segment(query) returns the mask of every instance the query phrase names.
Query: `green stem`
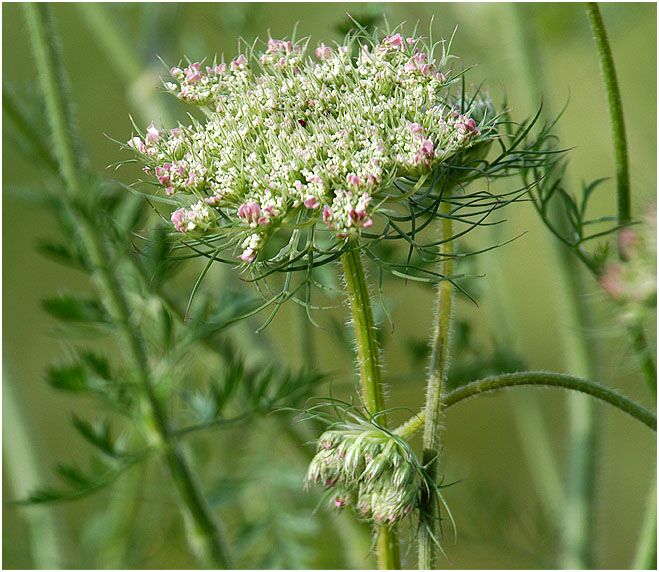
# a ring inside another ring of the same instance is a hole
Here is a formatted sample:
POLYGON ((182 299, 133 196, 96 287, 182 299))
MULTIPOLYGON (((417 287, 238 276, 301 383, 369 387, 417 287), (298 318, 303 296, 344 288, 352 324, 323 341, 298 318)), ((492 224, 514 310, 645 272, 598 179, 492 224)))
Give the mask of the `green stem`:
POLYGON ((657 514, 656 479, 654 479, 647 500, 647 506, 631 569, 636 570, 657 570, 657 514))
MULTIPOLYGON (((480 379, 464 385, 444 395, 442 402, 444 411, 462 401, 482 394, 489 393, 502 389, 521 386, 534 386, 557 387, 579 392, 588 395, 606 403, 630 415, 656 432, 657 420, 654 414, 639 404, 618 392, 598 383, 566 374, 540 371, 526 371, 520 372, 501 374, 480 379)), ((422 410, 412 418, 394 430, 396 434, 404 438, 410 438, 425 422, 425 411, 422 410)))
POLYGON ((76 150, 73 137, 72 114, 64 78, 58 72, 63 69, 60 59, 59 48, 49 14, 49 7, 44 4, 25 3, 24 8, 32 42, 31 43, 39 74, 41 86, 46 104, 53 142, 61 174, 71 195, 78 196, 81 190, 78 173, 82 168, 82 161, 76 150))
MULTIPOLYGON (((616 166, 616 183, 618 214, 618 225, 625 225, 631 223, 631 195, 627 144, 621 95, 611 49, 603 20, 597 3, 589 2, 586 10, 597 47, 607 95, 611 123, 616 166)), ((656 568, 656 480, 652 489, 654 510, 650 508, 646 515, 645 524, 638 543, 634 568, 656 568)), ((657 392, 657 376, 655 363, 641 323, 629 326, 628 331, 642 371, 652 395, 656 398, 657 392)), ((626 257, 620 238, 618 244, 619 257, 624 261, 626 257)))
MULTIPOLYGON (((428 373, 423 440, 423 462, 428 468, 429 473, 435 482, 438 480, 439 457, 442 447, 443 414, 444 406, 442 398, 449 364, 451 328, 453 313, 454 288, 450 280, 446 279, 437 284, 435 315, 435 326, 431 342, 431 354, 428 373)), ((419 529, 418 544, 418 569, 434 569, 438 551, 437 540, 439 536, 439 517, 437 500, 432 493, 425 496, 420 511, 421 525, 419 529)), ((447 216, 441 219, 440 230, 442 260, 441 259, 439 273, 446 278, 453 274, 452 225, 452 219, 447 216)), ((442 214, 450 214, 450 203, 444 202, 441 207, 442 214)))
POLYGON ((632 342, 633 348, 636 354, 641 371, 652 396, 656 398, 657 394, 657 373, 654 358, 648 341, 641 323, 634 323, 627 328, 632 342))
MULTIPOLYGON (((376 330, 367 283, 358 245, 354 245, 342 255, 342 261, 351 310, 359 367, 363 404, 370 414, 374 415, 384 410, 385 406, 379 355, 376 338, 376 330)), ((386 417, 380 417, 381 423, 386 425, 386 417)))
MULTIPOLYGON (((350 306, 355 337, 362 395, 364 406, 371 415, 378 415, 379 422, 386 426, 386 416, 383 412, 385 407, 380 361, 376 338, 376 328, 365 274, 358 245, 354 244, 341 255, 350 306)), ((400 569, 399 541, 395 528, 391 526, 379 526, 376 532, 377 536, 376 550, 379 569, 400 569)))
POLYGON ((155 432, 171 475, 185 509, 184 513, 190 526, 190 540, 204 564, 210 567, 230 568, 231 564, 228 558, 222 535, 185 459, 176 438, 172 435, 165 409, 158 396, 151 378, 145 346, 139 329, 135 326, 125 292, 110 262, 111 256, 94 220, 75 206, 82 195, 83 188, 78 175, 81 170, 80 163, 76 156, 71 130, 71 117, 62 85, 64 74, 56 49, 56 38, 50 18, 49 7, 45 4, 26 3, 25 9, 38 71, 44 93, 57 158, 67 187, 70 207, 91 262, 99 289, 103 292, 107 309, 125 340, 133 365, 146 395, 155 432))
MULTIPOLYGON (((13 498, 26 498, 42 483, 43 463, 35 447, 34 424, 29 422, 15 380, 10 377, 5 363, 3 374, 3 398, 5 414, 3 421, 3 457, 5 464, 7 482, 13 498)), ((52 506, 44 505, 39 507, 32 507, 22 513, 26 523, 32 567, 36 569, 57 569, 65 566, 66 558, 63 552, 63 535, 67 530, 66 523, 59 521, 52 506)))
MULTIPOLYGON (((627 145, 621 96, 611 49, 598 4, 594 2, 588 2, 586 10, 597 47, 602 72, 606 89, 613 136, 616 167, 617 203, 618 211, 618 225, 625 225, 631 223, 631 205, 629 171, 627 145)), ((621 258, 625 257, 619 243, 619 251, 621 258)))

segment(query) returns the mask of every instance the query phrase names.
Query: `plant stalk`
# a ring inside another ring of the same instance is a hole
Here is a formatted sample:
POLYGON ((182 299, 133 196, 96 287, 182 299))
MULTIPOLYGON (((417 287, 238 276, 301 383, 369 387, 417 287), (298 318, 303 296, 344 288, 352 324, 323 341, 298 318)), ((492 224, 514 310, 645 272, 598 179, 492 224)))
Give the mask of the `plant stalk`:
MULTIPOLYGON (((611 48, 598 4, 590 1, 585 7, 599 55, 602 74, 606 90, 611 124, 616 167, 616 184, 619 226, 628 225, 631 221, 631 194, 627 143, 621 95, 611 48)), ((656 478, 649 494, 651 504, 646 511, 644 522, 637 546, 633 568, 656 568, 656 478)), ((656 400, 657 392, 657 375, 655 363, 641 323, 634 323, 627 329, 642 372, 652 395, 656 400)), ((619 234, 618 249, 619 258, 624 261, 626 256, 619 234)))
POLYGON ((117 276, 113 271, 110 252, 92 219, 76 206, 82 197, 83 187, 78 174, 81 170, 80 162, 77 157, 71 131, 71 116, 63 85, 64 71, 55 47, 57 41, 51 22, 48 5, 28 3, 24 5, 30 32, 34 54, 47 108, 56 154, 68 191, 68 202, 93 267, 97 285, 104 295, 106 308, 125 340, 130 357, 146 396, 154 429, 165 460, 183 505, 185 518, 189 524, 191 545, 204 565, 210 567, 231 568, 222 534, 205 500, 176 439, 172 434, 164 406, 161 402, 151 377, 145 345, 138 327, 133 322, 126 294, 117 276))
POLYGON ((631 339, 634 351, 636 355, 639 367, 653 398, 657 398, 657 373, 654 358, 644 330, 643 326, 640 322, 636 322, 628 327, 628 332, 631 339))
MULTIPOLYGON (((657 424, 656 415, 644 407, 618 392, 599 383, 562 373, 539 371, 524 371, 490 376, 466 384, 445 394, 442 400, 444 410, 465 400, 484 394, 508 388, 526 386, 557 387, 581 393, 606 403, 636 419, 651 429, 656 432, 657 424)), ((410 438, 424 423, 426 418, 425 411, 423 410, 397 428, 392 431, 403 438, 410 438)))
MULTIPOLYGON (((454 287, 449 278, 453 272, 452 219, 447 216, 441 219, 440 226, 441 238, 444 242, 440 245, 442 258, 439 271, 445 279, 437 285, 435 316, 435 326, 431 342, 431 354, 428 373, 423 444, 422 462, 426 466, 433 481, 437 482, 439 474, 439 458, 442 449, 443 415, 443 393, 449 365, 451 334, 454 300, 454 287)), ((419 534, 418 568, 429 570, 435 568, 438 549, 437 542, 439 538, 439 507, 434 493, 428 493, 421 507, 419 534)), ((450 211, 450 204, 445 202, 440 207, 443 214, 448 215, 450 211)))
MULTIPOLYGON (((43 469, 43 465, 35 448, 31 424, 27 417, 13 378, 10 378, 6 365, 3 372, 3 399, 6 413, 3 420, 3 457, 5 465, 7 483, 12 496, 16 498, 26 498, 39 483, 43 469)), ((29 540, 29 550, 31 558, 31 564, 34 569, 57 569, 65 566, 66 558, 63 552, 63 537, 67 530, 66 524, 58 520, 54 507, 50 506, 30 507, 23 512, 29 540)))
POLYGON ((647 500, 647 506, 634 557, 631 569, 636 570, 657 570, 657 509, 656 486, 656 478, 655 478, 650 489, 647 500))
MULTIPOLYGON (((627 145, 621 95, 611 49, 606 31, 598 4, 594 2, 588 2, 585 7, 596 44, 607 94, 609 111, 613 137, 616 168, 617 205, 618 211, 618 224, 627 226, 631 221, 631 197, 627 145)), ((624 259, 624 249, 619 241, 619 256, 624 259)))
MULTIPOLYGON (((358 245, 356 243, 343 253, 342 260, 355 337, 363 403, 369 414, 373 416, 377 415, 380 423, 386 426, 386 416, 383 412, 385 407, 379 352, 376 337, 376 328, 365 274, 358 245)), ((377 537, 376 546, 378 569, 400 569, 399 540, 394 526, 379 526, 376 531, 377 537)))

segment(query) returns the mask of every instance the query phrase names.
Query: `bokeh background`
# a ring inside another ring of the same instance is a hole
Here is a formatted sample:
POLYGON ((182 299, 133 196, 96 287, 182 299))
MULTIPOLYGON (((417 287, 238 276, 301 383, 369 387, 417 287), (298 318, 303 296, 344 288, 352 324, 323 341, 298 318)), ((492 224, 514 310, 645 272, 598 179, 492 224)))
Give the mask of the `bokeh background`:
MULTIPOLYGON (((552 114, 567 106, 557 128, 563 145, 571 147, 570 180, 574 183, 614 174, 607 109, 595 49, 581 4, 415 4, 157 3, 105 5, 103 9, 113 28, 102 25, 96 12, 81 4, 53 5, 79 125, 92 168, 128 183, 136 178, 136 170, 107 171, 107 166, 126 157, 112 139, 125 140, 131 135, 130 114, 141 124, 162 118, 162 108, 180 118, 186 110, 158 89, 158 77, 166 73, 158 58, 173 64, 185 55, 193 61, 222 53, 232 57, 239 37, 286 37, 297 24, 297 35, 325 41, 338 40, 348 12, 360 18, 385 16, 393 26, 403 21, 425 32, 431 24, 435 38, 454 36, 452 48, 475 85, 485 79, 496 102, 506 93, 515 118, 532 114, 542 100, 552 114), (529 33, 535 37, 542 85, 529 82, 522 46, 529 33)), ((137 479, 143 486, 122 483, 96 496, 50 508, 17 508, 6 505, 35 485, 48 483, 56 462, 84 459, 89 449, 70 426, 71 411, 95 413, 92 405, 55 392, 42 381, 47 365, 67 353, 40 301, 62 291, 84 291, 89 287, 80 276, 37 255, 34 244, 53 231, 53 222, 20 193, 39 186, 41 179, 3 132, 3 567, 30 569, 46 562, 64 567, 95 568, 118 562, 137 568, 194 566, 169 492, 153 466, 137 479), (121 540, 124 560, 116 560, 117 543, 98 544, 104 527, 121 540), (58 563, 38 548, 46 534, 59 545, 58 563), (121 521, 111 507, 132 506, 130 519, 121 521)), ((458 482, 445 492, 460 529, 456 546, 448 542, 449 568, 528 568, 553 566, 558 541, 548 527, 517 431, 515 408, 523 407, 529 390, 466 402, 448 413, 444 470, 448 480, 458 482)), ((547 234, 528 203, 507 208, 501 238, 523 237, 472 262, 479 305, 461 299, 457 313, 470 335, 458 359, 477 361, 501 345, 502 329, 488 295, 494 273, 504 276, 514 308, 506 317, 516 351, 530 368, 565 371, 561 347, 565 324, 547 234)), ((655 439, 645 428, 616 412, 598 404, 600 426, 596 496, 596 560, 604 568, 629 567, 655 467, 655 439)), ((656 197, 656 5, 623 3, 602 5, 618 71, 629 137, 634 215, 639 215, 656 197)), ((385 358, 392 402, 416 409, 423 401, 423 362, 418 356, 430 326, 432 290, 393 279, 386 284, 387 303, 395 324, 393 334, 385 319, 385 358)), ((582 300, 596 317, 587 334, 597 352, 599 380, 651 405, 613 308, 601 295, 596 284, 588 277, 582 300)), ((27 98, 38 87, 20 4, 3 4, 3 79, 24 89, 27 98)), ((261 435, 271 441, 266 454, 243 442, 233 450, 225 445, 240 434, 214 433, 205 446, 225 449, 225 462, 205 466, 203 475, 208 487, 232 474, 229 468, 243 456, 261 454, 273 480, 283 456, 266 419, 261 435)), ((292 308, 285 307, 264 335, 286 365, 299 363, 303 329, 292 308)), ((542 411, 555 453, 565 466, 566 407, 564 394, 550 390, 542 392, 542 411)), ((353 365, 328 328, 314 332, 317 368, 335 372, 346 386, 353 365)), ((315 555, 302 562, 311 566, 336 566, 334 542, 315 531, 312 513, 298 522, 301 541, 315 555)), ((594 202, 594 214, 613 212, 614 182, 607 181, 594 202)), ((472 250, 491 244, 492 235, 474 233, 465 242, 472 250)), ((177 283, 188 292, 199 269, 193 262, 177 283)), ((298 481, 284 477, 278 494, 297 496, 298 481)), ((214 267, 208 279, 222 288, 222 270, 214 267)), ((341 309, 319 320, 342 324, 341 309)), ((253 492, 256 513, 260 510, 258 485, 253 492)), ((245 328, 252 332, 259 323, 258 317, 245 328)))

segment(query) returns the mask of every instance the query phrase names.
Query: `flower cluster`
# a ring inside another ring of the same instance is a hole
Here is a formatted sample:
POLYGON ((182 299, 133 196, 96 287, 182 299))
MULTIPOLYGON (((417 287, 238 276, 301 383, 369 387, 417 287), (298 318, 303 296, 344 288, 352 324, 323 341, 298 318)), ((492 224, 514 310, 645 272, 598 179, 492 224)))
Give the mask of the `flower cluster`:
POLYGON ((410 447, 402 440, 372 425, 347 424, 324 432, 319 439, 317 452, 309 467, 306 480, 308 485, 318 484, 331 491, 331 505, 337 508, 352 507, 361 519, 380 524, 394 524, 409 515, 419 504, 422 492, 426 486, 425 474, 410 447))
POLYGON ((309 57, 306 43, 269 39, 264 52, 242 54, 231 61, 204 66, 199 62, 171 69, 172 80, 164 87, 183 101, 204 107, 206 120, 166 131, 151 125, 142 137, 133 137, 129 143, 160 187, 178 207, 172 215, 172 224, 179 233, 208 233, 238 237, 232 244, 243 249, 236 254, 247 263, 256 259, 274 230, 288 224, 322 225, 340 240, 359 235, 375 223, 375 215, 386 210, 387 194, 397 180, 416 180, 475 144, 489 141, 495 136, 489 102, 482 97, 466 97, 454 92, 459 85, 421 40, 392 33, 380 41, 348 38, 343 46, 329 47, 321 43, 309 57))
POLYGON ((630 319, 640 318, 647 308, 656 306, 657 288, 656 266, 657 254, 656 242, 657 238, 657 225, 656 212, 653 207, 647 214, 644 221, 639 227, 622 229, 620 236, 620 243, 626 260, 619 262, 613 262, 608 265, 600 280, 602 286, 612 298, 621 304, 625 311, 623 319, 630 319))

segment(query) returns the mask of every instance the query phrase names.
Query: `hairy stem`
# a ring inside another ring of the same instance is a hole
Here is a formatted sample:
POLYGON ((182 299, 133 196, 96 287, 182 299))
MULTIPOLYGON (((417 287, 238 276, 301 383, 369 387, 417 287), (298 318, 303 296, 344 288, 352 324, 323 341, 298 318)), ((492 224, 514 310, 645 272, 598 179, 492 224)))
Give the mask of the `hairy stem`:
MULTIPOLYGON (((379 422, 386 426, 386 416, 382 412, 385 407, 380 361, 376 338, 376 328, 365 274, 358 245, 354 244, 342 254, 342 260, 347 290, 351 309, 352 321, 355 337, 362 395, 364 406, 371 415, 378 415, 379 422)), ((397 534, 394 526, 379 526, 376 532, 377 536, 376 550, 379 569, 400 569, 399 543, 397 534)))
POLYGON ((101 292, 108 311, 125 341, 132 364, 145 392, 156 437, 184 508, 184 514, 189 526, 191 544, 205 566, 230 568, 231 564, 228 558, 222 535, 191 471, 176 438, 172 435, 165 409, 158 395, 151 376, 144 342, 138 327, 133 323, 131 311, 121 283, 114 271, 108 248, 92 218, 76 207, 82 196, 83 186, 79 177, 81 166, 76 154, 71 131, 72 120, 63 85, 64 71, 55 48, 57 40, 52 26, 48 5, 27 3, 25 7, 38 72, 45 98, 54 144, 55 152, 68 192, 68 202, 94 270, 95 279, 101 292))
MULTIPOLYGON (((597 48, 607 96, 611 125, 616 167, 616 184, 618 215, 618 225, 628 225, 631 221, 631 196, 628 153, 621 94, 611 48, 598 4, 594 2, 588 2, 586 10, 597 48)), ((650 507, 646 513, 644 525, 638 543, 634 568, 656 568, 656 480, 651 491, 652 502, 655 506, 654 510, 650 507)), ((641 323, 635 323, 627 329, 642 372, 654 398, 657 394, 657 375, 655 363, 641 323)), ((626 257, 620 238, 618 244, 618 255, 623 261, 626 257)))
MULTIPOLYGON (((590 1, 586 6, 586 10, 597 47, 602 72, 606 89, 613 136, 616 170, 618 222, 621 226, 631 223, 631 200, 627 144, 622 106, 622 101, 610 45, 598 4, 590 1)), ((619 251, 621 258, 625 257, 619 242, 619 251)))
MULTIPOLYGON (((444 410, 464 400, 483 394, 511 387, 526 386, 557 387, 583 393, 606 403, 635 418, 656 432, 657 420, 654 414, 639 404, 618 392, 598 383, 566 374, 541 371, 525 371, 495 375, 471 382, 445 394, 442 400, 444 410)), ((408 421, 395 429, 394 433, 404 438, 409 438, 422 427, 425 421, 425 411, 422 410, 408 421)))
MULTIPOLYGON (((431 341, 431 353, 428 374, 425 411, 426 411, 423 436, 423 464, 427 466, 432 479, 436 482, 438 478, 439 457, 442 447, 443 415, 443 392, 449 365, 451 329, 453 310, 454 287, 449 279, 453 271, 452 244, 452 219, 447 216, 441 219, 440 228, 440 239, 444 241, 440 247, 443 257, 440 263, 439 273, 446 278, 437 285, 434 330, 431 341)), ((437 540, 439 536, 439 517, 437 500, 433 493, 429 493, 423 501, 420 517, 421 523, 418 539, 418 569, 434 570, 438 551, 437 540)), ((449 214, 450 204, 443 201, 441 208, 442 214, 449 214)))
MULTIPOLYGON (((374 415, 384 410, 385 405, 378 346, 377 348, 376 330, 368 287, 359 249, 356 244, 342 255, 342 260, 351 310, 357 353, 363 404, 370 414, 374 415)), ((381 422, 386 425, 386 418, 380 415, 381 422)))

